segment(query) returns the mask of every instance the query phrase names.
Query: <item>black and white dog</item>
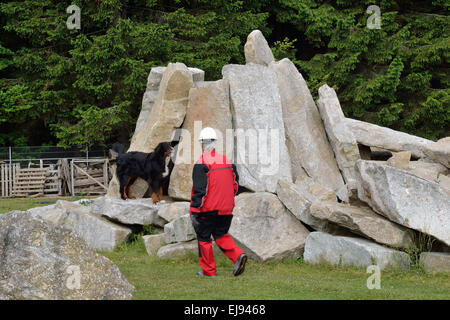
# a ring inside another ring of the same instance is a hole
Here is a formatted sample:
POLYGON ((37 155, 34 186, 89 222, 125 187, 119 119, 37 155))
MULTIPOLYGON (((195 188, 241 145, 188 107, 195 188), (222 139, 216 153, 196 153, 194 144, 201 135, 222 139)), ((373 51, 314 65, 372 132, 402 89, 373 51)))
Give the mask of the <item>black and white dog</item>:
POLYGON ((173 148, 172 143, 168 142, 162 142, 155 148, 154 152, 148 153, 135 151, 119 154, 117 158, 117 163, 116 174, 120 184, 120 190, 121 198, 125 200, 129 198, 133 198, 129 193, 129 186, 133 184, 135 180, 139 177, 147 181, 152 192, 151 196, 154 204, 160 201, 163 199, 163 181, 170 174, 169 165, 173 148))

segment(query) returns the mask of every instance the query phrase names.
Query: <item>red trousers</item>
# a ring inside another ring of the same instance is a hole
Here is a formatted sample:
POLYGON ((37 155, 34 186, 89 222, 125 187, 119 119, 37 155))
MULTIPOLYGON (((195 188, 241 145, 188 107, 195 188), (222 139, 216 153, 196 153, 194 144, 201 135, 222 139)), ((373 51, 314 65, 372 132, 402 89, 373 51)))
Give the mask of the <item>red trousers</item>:
POLYGON ((229 234, 228 236, 228 231, 231 225, 233 215, 219 215, 214 211, 210 212, 198 213, 192 213, 191 218, 194 229, 197 235, 199 251, 199 262, 204 274, 208 276, 216 275, 216 266, 213 253, 211 237, 212 236, 218 246, 227 257, 235 263, 241 254, 244 253, 239 247, 238 248, 229 234))

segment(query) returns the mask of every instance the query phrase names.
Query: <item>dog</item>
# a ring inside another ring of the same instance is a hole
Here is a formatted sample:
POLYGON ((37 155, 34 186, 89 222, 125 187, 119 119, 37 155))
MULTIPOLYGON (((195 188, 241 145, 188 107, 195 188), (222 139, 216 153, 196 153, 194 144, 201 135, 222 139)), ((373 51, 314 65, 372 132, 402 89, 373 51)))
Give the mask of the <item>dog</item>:
POLYGON ((117 155, 117 163, 116 174, 120 184, 120 193, 123 200, 135 198, 129 195, 129 186, 133 184, 138 177, 139 177, 147 181, 152 192, 151 195, 153 203, 157 203, 163 199, 163 180, 168 178, 169 174, 170 174, 169 165, 173 148, 170 142, 163 142, 158 144, 154 151, 150 153, 148 153, 133 151, 117 155))

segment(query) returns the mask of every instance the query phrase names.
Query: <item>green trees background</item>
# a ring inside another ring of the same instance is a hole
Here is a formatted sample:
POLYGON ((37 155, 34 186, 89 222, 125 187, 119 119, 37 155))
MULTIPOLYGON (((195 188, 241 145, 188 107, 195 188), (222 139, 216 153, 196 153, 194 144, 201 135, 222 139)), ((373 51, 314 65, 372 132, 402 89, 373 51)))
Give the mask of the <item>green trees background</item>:
POLYGON ((327 83, 336 89, 346 115, 435 140, 450 135, 450 17, 450 0, 409 1, 297 0, 101 0, 27 0, 3 2, 0 6, 0 146, 57 144, 63 146, 82 144, 110 145, 114 140, 127 141, 133 133, 149 71, 153 67, 176 61, 205 70, 207 80, 220 79, 222 66, 229 63, 245 63, 243 48, 248 34, 254 29, 260 29, 265 35, 277 58, 290 57, 306 79, 314 96, 322 84, 327 83), (71 3, 81 7, 81 30, 68 30, 66 9, 71 3), (370 29, 365 25, 370 14, 365 11, 372 3, 381 7, 381 29, 370 29))

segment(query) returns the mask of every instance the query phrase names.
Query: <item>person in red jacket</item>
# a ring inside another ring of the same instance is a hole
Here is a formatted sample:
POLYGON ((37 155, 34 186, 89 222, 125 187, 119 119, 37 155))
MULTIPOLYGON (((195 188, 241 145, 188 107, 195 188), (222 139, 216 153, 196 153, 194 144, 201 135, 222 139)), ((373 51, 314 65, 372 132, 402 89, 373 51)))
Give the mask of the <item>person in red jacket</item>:
POLYGON ((211 236, 213 237, 217 245, 234 264, 233 275, 238 276, 244 272, 247 256, 234 242, 228 232, 233 217, 232 213, 234 206, 234 198, 237 192, 239 179, 236 168, 225 155, 216 152, 215 147, 215 142, 217 139, 214 129, 207 127, 200 132, 199 140, 202 145, 203 154, 194 166, 192 175, 193 185, 191 196, 190 213, 192 223, 197 236, 199 251, 199 263, 203 270, 196 275, 205 276, 216 276, 216 267, 213 254, 211 236))

